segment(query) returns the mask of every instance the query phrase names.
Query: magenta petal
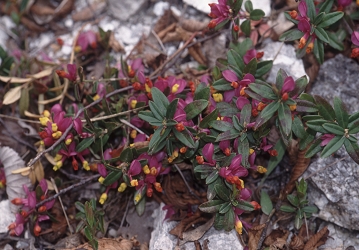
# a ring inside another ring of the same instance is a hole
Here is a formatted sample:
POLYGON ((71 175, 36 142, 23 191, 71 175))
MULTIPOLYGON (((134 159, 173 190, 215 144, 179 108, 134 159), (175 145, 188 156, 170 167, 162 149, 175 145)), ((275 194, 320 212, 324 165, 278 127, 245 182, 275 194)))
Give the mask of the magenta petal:
POLYGON ((62 107, 60 104, 55 104, 51 109, 51 113, 53 113, 55 115, 61 112, 62 110, 63 112, 62 107))
POLYGON ((44 204, 47 210, 51 209, 53 206, 56 200, 54 200, 56 199, 52 200, 48 202, 47 202, 44 204))
POLYGON ((311 27, 309 21, 305 19, 303 19, 299 21, 298 25, 298 29, 304 33, 310 32, 311 31, 311 27))
POLYGON ((246 65, 247 64, 252 60, 252 59, 256 57, 257 53, 258 52, 254 49, 251 49, 247 51, 243 58, 243 59, 246 65))
POLYGON ((248 161, 252 167, 253 164, 254 166, 256 155, 256 153, 255 152, 253 153, 249 156, 248 161))
POLYGON ((103 177, 106 177, 108 173, 107 174, 107 170, 106 167, 102 164, 97 164, 98 173, 103 177))
POLYGON ((221 141, 219 144, 219 148, 223 151, 228 148, 230 148, 230 140, 223 140, 225 141, 221 141))
POLYGON ((227 176, 227 172, 225 167, 222 167, 219 171, 219 175, 224 178, 228 177, 227 176))
POLYGON ((242 157, 242 155, 236 155, 232 160, 230 166, 229 166, 230 168, 235 167, 241 165, 242 157))
POLYGON ((138 71, 137 74, 138 81, 142 84, 144 84, 146 79, 145 80, 145 76, 143 72, 142 71, 138 71))
POLYGON ((306 17, 307 15, 307 6, 305 1, 301 1, 298 6, 298 8, 299 12, 302 17, 306 17))
POLYGON ((77 118, 74 120, 73 121, 73 125, 75 129, 78 134, 82 134, 83 130, 82 132, 83 127, 81 119, 77 118))
POLYGON ((31 191, 33 192, 30 192, 27 198, 28 202, 27 206, 32 209, 36 207, 36 195, 35 191, 31 191))
POLYGON ((131 68, 134 70, 137 70, 141 68, 142 66, 142 59, 140 58, 136 58, 138 59, 133 60, 131 64, 131 68))
POLYGON ((207 162, 212 163, 213 160, 214 146, 212 143, 207 143, 203 148, 202 153, 207 162))
POLYGON ((230 103, 235 95, 235 90, 233 89, 234 90, 225 91, 224 94, 224 101, 228 103, 230 103))
POLYGON ((131 163, 130 168, 128 172, 129 175, 132 176, 138 175, 141 171, 141 165, 139 161, 137 160, 135 160, 131 163))
POLYGON ((250 104, 249 100, 246 98, 241 96, 240 98, 239 96, 236 102, 236 105, 239 110, 243 110, 242 109, 246 104, 250 104))
POLYGON ((240 198, 244 200, 248 200, 251 196, 252 195, 252 191, 249 189, 245 188, 241 190, 240 198))
POLYGON ((69 74, 69 80, 74 81, 76 81, 77 76, 77 72, 76 65, 74 64, 68 64, 67 67, 69 74))
POLYGON ((39 183, 39 185, 44 193, 46 193, 48 188, 48 187, 47 183, 45 179, 42 179, 39 183))
POLYGON ((21 223, 22 224, 17 224, 15 228, 14 229, 15 234, 18 236, 20 236, 22 233, 24 229, 24 225, 21 223))
POLYGON ((45 220, 49 220, 51 218, 47 215, 39 215, 38 218, 38 222, 45 221, 45 220))
POLYGON ((295 86, 295 82, 292 77, 288 76, 290 77, 285 78, 284 83, 282 88, 281 93, 286 93, 287 91, 287 93, 293 90, 294 90, 295 86))
POLYGON ((231 82, 235 82, 239 80, 239 79, 235 73, 233 71, 229 70, 226 70, 222 72, 223 77, 228 81, 231 82))
POLYGON ((248 73, 243 77, 243 80, 250 80, 250 84, 251 83, 255 82, 255 78, 252 74, 248 73))
POLYGON ((354 31, 351 36, 351 40, 354 45, 359 46, 359 32, 355 31, 354 31))

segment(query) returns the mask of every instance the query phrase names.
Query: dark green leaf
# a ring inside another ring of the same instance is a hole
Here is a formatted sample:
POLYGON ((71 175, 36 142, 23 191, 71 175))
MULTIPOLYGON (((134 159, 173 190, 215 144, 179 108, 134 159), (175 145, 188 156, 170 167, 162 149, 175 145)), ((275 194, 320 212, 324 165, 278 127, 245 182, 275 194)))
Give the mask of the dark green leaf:
POLYGON ((291 206, 283 205, 280 207, 280 209, 281 211, 289 213, 294 213, 296 210, 297 209, 291 206))
POLYGON ((228 232, 229 231, 230 231, 234 228, 235 218, 236 214, 235 216, 234 211, 233 209, 229 209, 227 213, 225 213, 224 218, 224 230, 228 232))
POLYGON ((335 0, 327 0, 323 2, 322 2, 319 9, 319 13, 323 12, 328 13, 331 9, 333 5, 334 1, 335 0))
POLYGON ((306 123, 307 126, 317 132, 323 133, 324 134, 328 132, 321 126, 325 123, 327 123, 327 121, 322 119, 318 119, 320 120, 311 120, 307 122, 306 123))
POLYGON ((294 223, 295 228, 298 230, 300 229, 303 223, 302 219, 300 215, 300 211, 298 209, 298 213, 297 211, 295 218, 294 223))
POLYGON ((222 78, 218 80, 213 83, 213 88, 219 91, 223 91, 232 90, 233 88, 229 82, 223 78, 222 78))
POLYGON ((344 47, 343 42, 338 39, 337 34, 336 34, 332 32, 327 32, 327 33, 329 40, 329 44, 331 47, 340 51, 343 51, 344 49, 344 47))
POLYGON ((303 38, 304 33, 297 29, 291 29, 293 30, 289 30, 285 32, 279 37, 279 41, 292 41, 300 39, 302 36, 303 38))
POLYGON ((315 26, 319 23, 321 22, 325 15, 325 13, 319 13, 321 14, 317 15, 313 23, 315 26))
MULTIPOLYGON (((252 48, 253 44, 252 40, 250 38, 246 38, 237 46, 239 47, 238 51, 236 50, 239 54, 239 55, 243 57, 250 48, 252 48)), ((248 22, 249 24, 251 23, 249 22, 248 22)), ((247 21, 249 21, 248 19, 247 21)))
POLYGON ((250 122, 251 115, 251 111, 252 109, 251 104, 246 104, 242 109, 240 115, 241 113, 240 118, 240 124, 242 124, 245 128, 250 122))
POLYGON ((243 73, 249 73, 253 75, 254 76, 256 72, 257 68, 257 59, 255 58, 253 58, 245 67, 243 71, 243 73))
POLYGON ((215 121, 211 121, 209 124, 212 128, 216 129, 216 130, 224 132, 229 130, 233 128, 233 124, 229 122, 218 120, 213 120, 215 121))
POLYGON ((148 147, 149 147, 148 151, 149 149, 150 154, 158 152, 161 149, 157 147, 161 144, 162 141, 166 140, 166 138, 170 132, 171 130, 170 128, 166 129, 162 126, 156 129, 151 139, 148 147))
POLYGON ((339 135, 343 136, 345 132, 343 127, 340 126, 336 124, 330 123, 325 123, 322 125, 325 130, 329 133, 337 135, 339 135))
POLYGON ((201 99, 209 101, 207 100, 209 100, 210 92, 210 88, 208 87, 204 87, 204 85, 200 84, 197 88, 194 94, 194 100, 201 100, 201 99))
POLYGON ((216 107, 218 110, 221 116, 225 116, 230 117, 239 113, 239 110, 234 106, 228 103, 224 102, 219 102, 221 103, 217 103, 216 107))
POLYGON ((320 145, 322 141, 319 137, 317 140, 315 140, 306 152, 305 154, 305 158, 310 158, 322 150, 322 146, 320 145))
POLYGON ((132 149, 128 147, 129 148, 125 148, 121 153, 119 159, 122 162, 132 162, 133 158, 133 154, 132 149))
POLYGON ((88 137, 90 138, 86 138, 82 140, 79 144, 77 144, 75 151, 77 152, 81 152, 90 147, 91 145, 94 141, 94 137, 88 137))
POLYGON ((144 214, 146 205, 146 200, 147 199, 143 198, 136 204, 135 209, 136 207, 136 211, 138 215, 138 216, 142 216, 144 214))
POLYGON ((335 112, 336 120, 341 127, 343 128, 347 128, 349 119, 349 116, 346 110, 346 108, 344 104, 338 97, 334 97, 334 110, 335 112))
POLYGON ((122 177, 122 170, 121 172, 119 168, 119 171, 111 171, 106 177, 103 182, 103 185, 108 186, 112 184, 118 180, 122 177))
POLYGON ((346 150, 351 158, 358 164, 359 164, 359 147, 357 143, 358 142, 352 142, 347 139, 344 141, 344 145, 346 149, 346 150))
POLYGON ((227 56, 229 65, 236 69, 237 69, 236 72, 241 73, 243 70, 245 66, 243 59, 235 50, 232 49, 227 52, 227 56), (237 71, 238 70, 240 71, 237 71))
POLYGON ((199 206, 199 209, 203 212, 210 213, 214 213, 218 212, 221 205, 225 203, 224 201, 220 200, 210 200, 212 201, 205 202, 199 206))
POLYGON ((87 239, 91 241, 93 239, 93 235, 92 235, 90 230, 87 225, 84 229, 84 232, 87 239))
POLYGON ((302 100, 298 99, 295 101, 297 102, 296 111, 301 112, 306 112, 310 113, 314 112, 318 112, 317 106, 312 102, 306 100, 302 100))
POLYGON ((167 98, 158 88, 154 87, 151 90, 152 98, 153 100, 159 108, 163 115, 166 111, 169 104, 169 102, 167 98))
POLYGON ((273 208, 273 205, 271 200, 268 194, 263 190, 261 191, 261 195, 260 202, 261 208, 264 214, 269 215, 271 212, 273 208))
POLYGON ((328 157, 329 156, 338 150, 343 145, 346 138, 343 136, 336 135, 326 146, 325 146, 321 154, 321 157, 324 158, 328 157))
POLYGON ((292 130, 295 135, 299 138, 302 139, 306 136, 307 136, 307 134, 304 128, 303 124, 301 120, 298 116, 295 116, 295 117, 292 124, 292 130))
POLYGON ((208 101, 206 100, 196 100, 192 102, 185 107, 184 110, 186 113, 186 119, 189 120, 193 119, 195 117, 201 113, 208 105, 208 101))
POLYGON ((241 29, 243 33, 247 36, 249 36, 251 31, 250 20, 245 20, 245 22, 244 20, 240 26, 241 29))
POLYGON ((216 142, 221 141, 234 139, 240 136, 241 134, 241 132, 240 132, 235 129, 231 129, 229 130, 224 132, 218 135, 216 139, 216 142))
POLYGON ((359 132, 359 121, 355 121, 357 122, 351 123, 349 125, 349 133, 351 134, 355 134, 359 132))
POLYGON ((161 110, 160 110, 159 106, 154 102, 153 101, 149 101, 149 106, 151 110, 154 117, 159 120, 163 120, 166 114, 167 109, 161 110))
POLYGON ((290 12, 289 11, 285 11, 284 14, 287 20, 288 20, 297 25, 299 21, 295 19, 294 19, 290 16, 290 12))
POLYGON ((232 204, 229 202, 222 204, 219 209, 218 213, 223 214, 227 213, 229 210, 230 209, 232 208, 232 204))
POLYGON ((94 221, 95 223, 94 218, 95 220, 94 216, 94 212, 90 205, 87 202, 85 205, 85 212, 86 220, 88 224, 91 228, 94 226, 94 221))
POLYGON ((265 61, 260 61, 257 65, 257 69, 255 74, 255 78, 259 78, 262 77, 262 76, 270 71, 273 65, 273 61, 271 60, 267 60, 265 61))
POLYGON ((190 132, 186 129, 184 131, 180 132, 175 129, 172 129, 173 132, 176 138, 186 146, 190 148, 194 148, 195 144, 190 132))
POLYGON ((177 98, 173 100, 168 106, 166 113, 166 118, 169 119, 173 119, 175 113, 177 109, 177 106, 179 99, 177 98))
POLYGON ((157 126, 161 125, 162 123, 162 121, 157 119, 157 118, 154 117, 151 111, 140 111, 138 115, 142 120, 146 121, 152 125, 157 126))
POLYGON ((230 200, 230 192, 226 186, 222 184, 218 184, 214 186, 215 191, 218 196, 221 200, 228 201, 230 200))
MULTIPOLYGON (((342 12, 336 11, 338 12, 327 13, 322 20, 317 26, 317 27, 324 28, 330 26, 332 24, 333 24, 339 20, 343 17, 344 13, 342 12)), ((306 0, 309 1, 311 0, 306 0)))
POLYGON ((310 214, 316 213, 318 212, 318 208, 314 206, 307 206, 302 209, 305 213, 312 213, 310 214))
POLYGON ((243 2, 243 0, 236 0, 234 3, 233 9, 234 11, 235 16, 240 10, 243 2))
POLYGON ((313 52, 318 62, 321 64, 324 62, 324 47, 323 42, 318 40, 317 38, 314 43, 314 45, 313 52))
POLYGON ((217 109, 214 110, 209 114, 203 118, 200 122, 199 127, 202 128, 208 128, 208 127, 210 123, 211 122, 216 121, 217 117, 218 119, 218 114, 219 114, 217 109))
POLYGON ((329 43, 329 38, 326 32, 323 28, 317 27, 315 29, 314 27, 314 32, 320 40, 321 40, 326 43, 329 43))
POLYGON ((242 200, 239 200, 237 205, 236 206, 236 207, 245 211, 253 211, 254 209, 254 207, 250 202, 242 200))
MULTIPOLYGON (((250 147, 249 149, 249 143, 247 139, 245 139, 239 143, 238 148, 238 154, 240 154, 242 155, 242 159, 241 163, 244 167, 249 168, 249 164, 248 160, 250 147)), ((243 136, 247 134, 245 133, 241 135, 243 136)))
POLYGON ((276 94, 274 93, 272 88, 270 86, 258 83, 250 83, 249 86, 250 89, 262 97, 268 99, 272 100, 276 100, 278 98, 276 94))
POLYGON ((287 195, 287 199, 292 205, 296 207, 299 206, 299 200, 297 196, 292 194, 288 194, 290 195, 287 195))
POLYGON ((234 129, 236 129, 237 131, 241 131, 245 128, 240 124, 238 117, 237 116, 233 116, 232 118, 234 129))
POLYGON ((78 201, 76 201, 75 204, 76 209, 80 211, 82 213, 86 212, 85 211, 85 207, 84 204, 78 201))
POLYGON ((310 19, 310 20, 314 20, 316 15, 317 15, 316 13, 316 9, 314 3, 314 1, 312 0, 305 0, 307 7, 307 14, 310 19))
POLYGON ((262 185, 267 177, 268 177, 283 158, 286 150, 286 147, 283 141, 282 140, 278 140, 276 144, 273 149, 274 149, 277 151, 278 155, 276 156, 271 156, 267 166, 267 171, 262 179, 261 184, 262 185))
POLYGON ((245 2, 245 10, 249 13, 251 13, 253 10, 253 5, 251 1, 252 0, 249 0, 245 2))
POLYGON ((290 136, 289 135, 291 131, 292 123, 292 117, 290 108, 286 104, 282 103, 280 104, 278 111, 278 117, 280 125, 282 128, 286 136, 290 136))
POLYGON ((276 101, 272 102, 264 108, 256 120, 255 130, 256 129, 258 128, 266 122, 271 118, 272 118, 274 114, 278 109, 280 105, 280 102, 276 101))
POLYGON ((317 107, 320 115, 325 119, 330 121, 334 121, 335 119, 335 114, 334 110, 330 104, 323 98, 319 96, 315 95, 314 97, 317 104, 317 107))
POLYGON ((256 9, 250 12, 250 19, 255 21, 259 21, 262 17, 264 17, 265 14, 263 10, 259 9, 256 9))

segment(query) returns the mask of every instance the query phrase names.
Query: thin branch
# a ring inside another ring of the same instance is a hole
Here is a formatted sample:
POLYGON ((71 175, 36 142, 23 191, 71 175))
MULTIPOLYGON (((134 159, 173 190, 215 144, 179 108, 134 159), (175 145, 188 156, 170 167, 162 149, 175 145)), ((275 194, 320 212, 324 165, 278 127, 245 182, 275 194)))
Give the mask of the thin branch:
MULTIPOLYGON (((133 112, 143 109, 149 106, 144 106, 139 108, 138 108, 122 112, 117 113, 115 114, 104 116, 97 117, 95 118, 91 118, 90 121, 95 122, 93 121, 104 120, 112 118, 123 115, 133 112)), ((85 120, 80 120, 84 123, 87 121, 85 120)))
MULTIPOLYGON (((41 152, 36 155, 36 157, 31 160, 30 161, 28 164, 29 168, 31 166, 45 154, 51 151, 64 140, 73 127, 73 121, 68 128, 64 131, 62 135, 53 145, 41 152)), ((132 86, 127 86, 127 87, 115 90, 113 92, 109 93, 105 96, 91 103, 85 107, 80 109, 77 113, 75 117, 73 117, 73 120, 77 119, 83 112, 89 108, 94 106, 102 101, 103 98, 108 98, 119 93, 129 90, 133 88, 132 86)))
POLYGON ((196 194, 193 192, 186 180, 184 176, 183 175, 182 171, 180 169, 177 164, 174 164, 175 167, 179 173, 185 184, 190 194, 192 195, 202 203, 203 202, 201 198, 196 194))
POLYGON ((96 175, 90 177, 86 179, 81 180, 81 181, 74 184, 68 187, 61 190, 56 194, 36 204, 36 208, 38 208, 47 202, 51 201, 51 200, 55 199, 61 195, 64 194, 69 191, 75 188, 83 185, 86 184, 86 183, 98 178, 99 176, 100 178, 100 174, 96 174, 96 175))
POLYGON ((4 118, 9 119, 20 121, 31 123, 41 124, 40 123, 39 121, 35 121, 27 119, 24 119, 16 117, 6 115, 0 114, 0 117, 4 118))
POLYGON ((134 129, 140 133, 140 134, 144 134, 145 135, 147 139, 150 137, 141 130, 127 121, 123 119, 120 119, 121 122, 130 127, 134 129))

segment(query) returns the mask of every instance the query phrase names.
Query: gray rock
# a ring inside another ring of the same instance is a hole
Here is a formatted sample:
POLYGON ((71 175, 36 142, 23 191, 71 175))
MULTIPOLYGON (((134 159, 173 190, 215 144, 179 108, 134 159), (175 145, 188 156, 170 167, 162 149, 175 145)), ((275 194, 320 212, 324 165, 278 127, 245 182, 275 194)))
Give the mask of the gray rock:
POLYGON ((258 51, 264 51, 264 55, 262 59, 265 60, 273 60, 273 66, 271 70, 267 79, 268 83, 274 83, 276 78, 277 73, 279 70, 281 68, 285 70, 289 76, 293 76, 295 80, 296 79, 306 75, 303 63, 301 59, 297 59, 294 46, 284 44, 280 42, 274 42, 270 39, 266 39, 264 43, 264 47, 258 51))
MULTIPOLYGON (((169 234, 169 231, 175 227, 177 223, 173 221, 169 222, 164 220, 166 213, 167 212, 162 210, 163 204, 159 208, 154 211, 152 216, 155 218, 154 229, 152 233, 151 232, 151 237, 149 249, 152 250, 171 250, 176 248, 177 242, 177 237, 173 235, 169 234)), ((230 232, 218 231, 211 227, 211 229, 207 231, 199 241, 203 247, 204 240, 208 240, 208 249, 215 249, 238 250, 244 250, 240 243, 236 234, 235 229, 230 232)), ((187 250, 195 250, 194 242, 188 242, 175 249, 187 250)))
POLYGON ((142 8, 145 8, 147 1, 145 0, 135 0, 137 1, 129 0, 120 0, 122 1, 114 0, 109 0, 108 3, 108 7, 110 11, 114 17, 120 19, 118 20, 126 21, 132 16, 139 12, 142 8))
POLYGON ((329 236, 325 244, 320 247, 319 249, 328 250, 351 249, 348 247, 355 247, 355 249, 358 249, 359 245, 359 237, 357 232, 351 232, 338 226, 334 225, 330 223, 322 223, 324 224, 319 227, 321 228, 325 226, 325 224, 328 228, 329 232, 329 236))
MULTIPOLYGON (((359 166, 348 155, 343 147, 332 156, 324 159, 320 158, 315 158, 304 175, 304 177, 314 173, 309 179, 311 182, 312 186, 309 190, 309 200, 317 206, 320 210, 318 217, 324 220, 329 221, 337 225, 350 230, 359 230, 359 166), (346 159, 336 162, 341 158, 346 156, 346 159)), ((311 94, 322 96, 331 103, 336 95, 346 104, 349 114, 359 110, 358 93, 357 89, 359 85, 359 66, 354 61, 339 54, 334 58, 327 61, 321 66, 317 81, 312 89, 311 94)))
POLYGON ((8 231, 8 227, 11 223, 15 222, 15 216, 10 210, 10 201, 8 200, 2 200, 0 203, 0 214, 5 216, 0 216, 0 233, 5 233, 8 231))

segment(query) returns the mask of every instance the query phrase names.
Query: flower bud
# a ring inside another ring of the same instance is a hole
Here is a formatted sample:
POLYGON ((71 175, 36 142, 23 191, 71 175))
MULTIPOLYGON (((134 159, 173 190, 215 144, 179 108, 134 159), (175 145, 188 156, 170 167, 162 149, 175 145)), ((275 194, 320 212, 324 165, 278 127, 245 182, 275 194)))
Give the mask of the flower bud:
POLYGON ((208 25, 208 28, 212 29, 216 27, 217 23, 213 20, 211 20, 208 25))
POLYGON ((239 26, 238 25, 234 25, 233 28, 233 29, 235 32, 239 32, 239 26))
POLYGON ((12 200, 11 199, 11 203, 15 205, 22 205, 23 203, 21 198, 16 198, 12 200))
POLYGON ((289 15, 292 17, 290 18, 296 19, 298 15, 297 11, 293 10, 289 12, 289 15))
POLYGON ((138 186, 138 180, 136 179, 134 179, 130 181, 131 186, 133 187, 138 186))
POLYGON ((42 205, 44 206, 40 206, 38 209, 38 212, 41 213, 45 212, 47 210, 46 206, 42 205))
POLYGON ((134 90, 139 91, 140 91, 142 87, 140 83, 138 82, 136 82, 132 84, 134 90))
POLYGON ((123 182, 122 182, 119 187, 118 190, 118 192, 124 192, 127 187, 127 184, 123 182))
POLYGON ((196 160, 199 165, 200 163, 200 165, 204 163, 204 159, 203 156, 196 156, 196 160))
POLYGON ((289 97, 288 93, 286 92, 282 94, 282 99, 281 97, 282 101, 287 101, 289 97))
POLYGON ((41 228, 37 223, 34 227, 34 234, 35 236, 39 236, 39 235, 41 231, 41 228))
POLYGON ((103 205, 107 199, 107 193, 103 193, 100 198, 99 201, 100 204, 103 205))

